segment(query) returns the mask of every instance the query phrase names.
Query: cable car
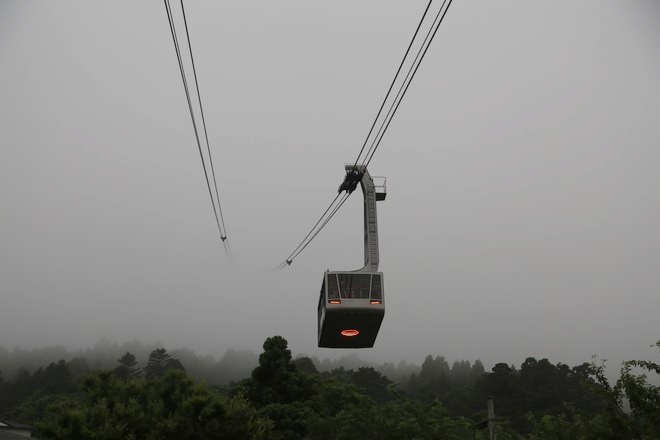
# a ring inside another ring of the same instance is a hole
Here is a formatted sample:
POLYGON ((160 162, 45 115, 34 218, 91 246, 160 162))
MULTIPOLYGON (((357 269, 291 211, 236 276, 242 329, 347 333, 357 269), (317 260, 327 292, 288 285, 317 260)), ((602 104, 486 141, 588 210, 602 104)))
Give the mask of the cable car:
POLYGON ((383 278, 382 272, 378 272, 379 257, 376 210, 376 201, 384 200, 386 193, 384 181, 382 185, 376 186, 365 166, 346 165, 347 176, 339 190, 353 191, 359 181, 364 197, 364 238, 365 266, 357 271, 326 271, 323 276, 318 309, 318 346, 326 348, 368 348, 373 347, 385 313, 383 278))
POLYGON ((378 272, 347 272, 327 271, 324 275, 318 311, 319 330, 318 328, 319 347, 334 348, 364 348, 373 347, 379 329, 384 316, 383 288, 382 273, 378 272))

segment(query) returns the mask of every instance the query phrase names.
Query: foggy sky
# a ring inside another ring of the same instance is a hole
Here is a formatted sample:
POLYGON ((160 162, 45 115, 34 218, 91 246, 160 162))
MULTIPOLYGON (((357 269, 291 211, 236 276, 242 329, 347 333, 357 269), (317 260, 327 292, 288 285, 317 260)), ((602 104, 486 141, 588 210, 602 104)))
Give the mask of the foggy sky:
MULTIPOLYGON (((289 269, 272 272, 306 234, 334 196, 343 175, 343 163, 354 161, 426 4, 422 1, 316 1, 186 2, 186 8, 223 209, 235 261, 229 262, 219 241, 162 2, 2 1, 0 14, 0 345, 87 347, 103 336, 120 342, 137 338, 219 355, 230 347, 259 351, 264 338, 280 333, 295 352, 328 358, 349 352, 316 349, 316 309, 323 270, 356 270, 362 263, 361 194, 357 193, 289 269)), ((648 346, 660 338, 660 203, 659 199, 660 9, 654 0, 512 1, 500 2, 457 0, 452 6, 370 166, 371 175, 388 176, 388 199, 378 205, 381 267, 385 277, 386 315, 375 348, 357 353, 372 360, 420 362, 429 353, 456 359, 515 362, 532 355, 575 364, 596 355, 613 361, 654 355, 648 346)))

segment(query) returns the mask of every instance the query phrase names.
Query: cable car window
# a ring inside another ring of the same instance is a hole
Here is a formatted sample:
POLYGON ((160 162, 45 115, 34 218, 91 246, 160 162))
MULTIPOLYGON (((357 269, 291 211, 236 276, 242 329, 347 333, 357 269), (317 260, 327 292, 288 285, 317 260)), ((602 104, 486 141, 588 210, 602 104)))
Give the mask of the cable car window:
POLYGON ((325 276, 323 281, 320 292, 320 300, 322 303, 325 299, 326 287, 325 276))
POLYGON ((355 299, 369 299, 370 282, 371 274, 338 274, 339 285, 342 298, 355 299))
POLYGON ((335 299, 340 298, 339 290, 337 282, 337 274, 333 273, 329 273, 328 275, 327 273, 328 285, 328 299, 335 299))
POLYGON ((382 282, 381 278, 382 278, 380 274, 374 274, 372 278, 371 295, 371 299, 382 300, 382 282))

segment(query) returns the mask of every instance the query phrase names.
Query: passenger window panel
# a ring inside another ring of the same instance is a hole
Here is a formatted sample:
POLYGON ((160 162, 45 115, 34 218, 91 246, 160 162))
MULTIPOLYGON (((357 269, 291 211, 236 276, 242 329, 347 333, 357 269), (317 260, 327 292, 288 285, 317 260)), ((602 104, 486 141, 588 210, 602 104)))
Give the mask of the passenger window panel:
POLYGON ((339 286, 342 298, 351 299, 369 299, 370 283, 371 274, 338 274, 339 286))
POLYGON ((372 278, 371 295, 371 299, 374 300, 382 300, 382 276, 379 274, 374 274, 372 278))
POLYGON ((338 299, 340 298, 340 294, 338 286, 337 278, 337 274, 332 273, 327 275, 328 283, 328 299, 338 299))

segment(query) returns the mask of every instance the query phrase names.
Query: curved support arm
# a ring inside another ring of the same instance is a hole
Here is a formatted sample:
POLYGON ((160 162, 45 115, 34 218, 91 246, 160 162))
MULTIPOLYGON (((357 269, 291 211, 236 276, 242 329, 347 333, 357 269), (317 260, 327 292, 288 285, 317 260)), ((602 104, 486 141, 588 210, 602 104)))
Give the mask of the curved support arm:
POLYGON ((347 172, 356 171, 362 176, 360 183, 364 198, 364 267, 357 271, 366 272, 377 272, 379 263, 378 226, 377 227, 376 189, 372 178, 364 165, 357 165, 347 164, 345 168, 347 172))

